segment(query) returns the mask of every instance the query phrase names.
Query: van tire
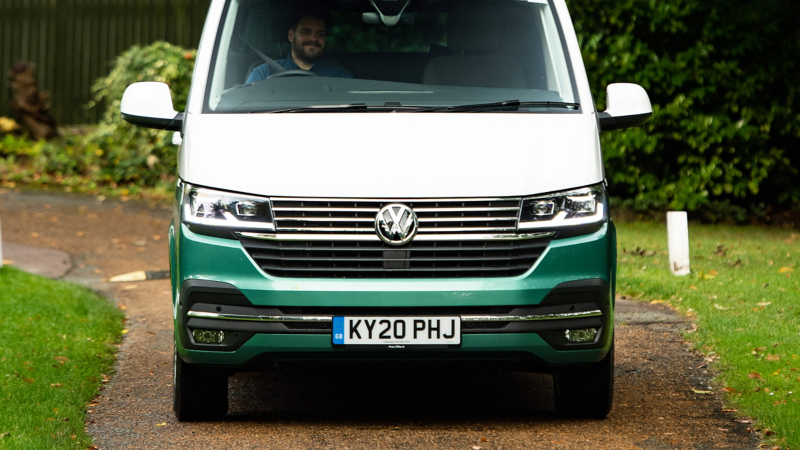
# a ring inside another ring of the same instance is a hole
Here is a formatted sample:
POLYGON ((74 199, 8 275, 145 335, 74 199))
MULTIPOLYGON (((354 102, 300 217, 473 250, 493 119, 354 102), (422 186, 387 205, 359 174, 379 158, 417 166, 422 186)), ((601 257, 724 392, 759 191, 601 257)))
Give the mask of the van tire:
POLYGON ((580 369, 568 372, 558 373, 554 375, 555 404, 557 412, 563 416, 571 418, 602 419, 606 418, 611 409, 613 398, 614 372, 614 345, 613 341, 607 356, 602 361, 580 369))
POLYGON ((228 412, 228 379, 227 375, 184 362, 178 354, 176 345, 174 349, 174 377, 173 381, 174 399, 173 409, 177 420, 181 422, 214 420, 222 418, 228 412))

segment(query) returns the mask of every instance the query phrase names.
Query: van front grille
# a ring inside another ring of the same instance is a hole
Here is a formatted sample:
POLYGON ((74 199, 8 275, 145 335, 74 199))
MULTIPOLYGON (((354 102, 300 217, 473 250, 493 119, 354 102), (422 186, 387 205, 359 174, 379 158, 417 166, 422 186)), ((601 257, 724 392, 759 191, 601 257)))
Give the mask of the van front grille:
POLYGON ((529 270, 549 244, 552 234, 544 233, 536 239, 526 239, 516 234, 521 198, 483 199, 414 199, 410 200, 271 198, 276 233, 265 236, 242 233, 237 234, 246 251, 264 272, 277 277, 324 278, 471 278, 519 276, 529 270), (415 238, 410 243, 400 246, 388 245, 379 239, 375 229, 375 218, 381 208, 397 202, 410 207, 418 216, 419 228, 415 238))
POLYGON ((272 206, 277 233, 321 233, 370 234, 375 233, 374 222, 379 209, 391 203, 402 203, 412 208, 419 219, 419 234, 488 233, 516 233, 520 204, 520 199, 438 200, 347 200, 321 199, 294 199, 272 198, 272 206))

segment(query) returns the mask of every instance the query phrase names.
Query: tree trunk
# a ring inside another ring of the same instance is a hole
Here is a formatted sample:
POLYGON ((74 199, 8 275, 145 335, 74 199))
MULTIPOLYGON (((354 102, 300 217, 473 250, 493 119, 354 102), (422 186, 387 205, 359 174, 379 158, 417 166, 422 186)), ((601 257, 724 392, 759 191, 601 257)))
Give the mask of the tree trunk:
POLYGON ((20 125, 27 129, 33 139, 38 140, 48 140, 58 137, 55 120, 50 115, 48 111, 50 106, 47 93, 39 90, 35 75, 36 64, 25 61, 18 61, 12 65, 9 74, 13 96, 10 102, 20 125))

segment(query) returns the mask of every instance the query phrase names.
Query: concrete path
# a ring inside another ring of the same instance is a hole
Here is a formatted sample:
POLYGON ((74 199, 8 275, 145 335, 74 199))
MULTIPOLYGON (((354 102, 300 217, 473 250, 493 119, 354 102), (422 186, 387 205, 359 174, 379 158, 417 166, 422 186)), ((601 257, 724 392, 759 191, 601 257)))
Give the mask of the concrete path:
POLYGON ((66 275, 73 267, 69 254, 59 250, 43 248, 10 242, 3 244, 3 259, 4 263, 15 267, 21 270, 38 275, 51 278, 60 278, 66 275))
POLYGON ((664 449, 746 449, 758 447, 757 434, 745 431, 750 426, 734 419, 716 394, 697 394, 691 389, 706 390, 712 385, 707 361, 690 352, 678 333, 689 326, 683 318, 663 306, 620 300, 617 307, 617 354, 615 404, 608 419, 601 421, 564 420, 553 416, 552 379, 546 375, 483 372, 477 363, 474 369, 457 372, 407 372, 379 373, 351 370, 344 374, 314 373, 243 373, 230 378, 230 412, 223 421, 191 424, 177 423, 172 413, 172 330, 170 288, 167 280, 114 284, 104 282, 107 277, 136 270, 162 270, 168 267, 166 235, 170 217, 168 205, 99 201, 92 197, 0 191, 0 208, 5 246, 20 244, 68 253, 74 266, 63 278, 92 286, 127 311, 127 334, 119 356, 116 375, 90 409, 88 428, 100 449, 135 448, 411 448, 664 449))

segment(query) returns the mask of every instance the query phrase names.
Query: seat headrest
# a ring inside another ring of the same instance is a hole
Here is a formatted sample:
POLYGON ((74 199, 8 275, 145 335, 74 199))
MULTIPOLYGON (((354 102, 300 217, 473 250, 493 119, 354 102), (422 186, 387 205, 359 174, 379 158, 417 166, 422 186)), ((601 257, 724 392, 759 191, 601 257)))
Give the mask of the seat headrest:
POLYGON ((448 48, 459 51, 486 51, 497 50, 500 46, 502 29, 499 17, 495 9, 491 8, 475 6, 469 6, 450 11, 447 24, 447 40, 448 48))

